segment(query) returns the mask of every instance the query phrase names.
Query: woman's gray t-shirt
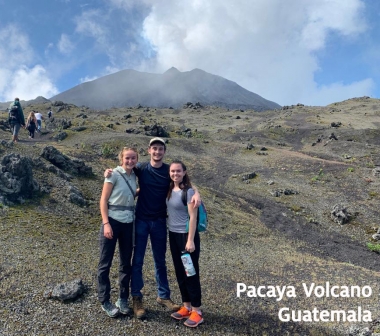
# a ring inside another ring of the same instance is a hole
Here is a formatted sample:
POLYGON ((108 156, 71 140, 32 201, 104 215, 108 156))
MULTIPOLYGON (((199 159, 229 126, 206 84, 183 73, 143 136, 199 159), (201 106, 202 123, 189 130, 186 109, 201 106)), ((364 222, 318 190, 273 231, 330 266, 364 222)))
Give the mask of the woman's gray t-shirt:
MULTIPOLYGON (((110 177, 105 179, 104 183, 113 183, 113 188, 111 194, 108 200, 108 205, 113 205, 134 206, 134 196, 131 191, 127 184, 123 178, 118 172, 125 175, 124 176, 128 181, 135 193, 136 191, 136 176, 132 170, 129 176, 121 166, 117 166, 110 177)), ((126 210, 121 211, 119 210, 114 210, 108 209, 108 215, 112 218, 123 223, 129 223, 133 222, 134 216, 134 211, 126 210)))
MULTIPOLYGON (((173 189, 170 199, 166 199, 167 208, 168 216, 167 222, 169 231, 179 233, 186 233, 186 224, 189 217, 187 207, 185 207, 182 201, 182 190, 174 191, 173 189)), ((192 188, 189 188, 187 192, 187 199, 188 205, 195 192, 192 188)))

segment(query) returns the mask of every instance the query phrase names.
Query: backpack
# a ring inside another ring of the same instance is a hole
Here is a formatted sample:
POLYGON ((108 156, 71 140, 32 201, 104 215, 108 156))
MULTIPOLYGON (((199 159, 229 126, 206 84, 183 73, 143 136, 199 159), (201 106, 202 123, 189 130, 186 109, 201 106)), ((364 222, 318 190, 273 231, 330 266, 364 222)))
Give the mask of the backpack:
POLYGON ((18 119, 18 106, 13 103, 12 103, 9 108, 9 119, 12 121, 17 121, 18 119))
MULTIPOLYGON (((197 211, 197 228, 198 232, 202 232, 207 230, 208 222, 208 218, 207 211, 203 202, 202 200, 201 203, 197 211)), ((186 189, 182 191, 182 193, 181 198, 183 203, 186 207, 187 209, 187 189, 186 189)), ((186 230, 188 233, 189 229, 189 220, 188 218, 186 225, 186 230)))

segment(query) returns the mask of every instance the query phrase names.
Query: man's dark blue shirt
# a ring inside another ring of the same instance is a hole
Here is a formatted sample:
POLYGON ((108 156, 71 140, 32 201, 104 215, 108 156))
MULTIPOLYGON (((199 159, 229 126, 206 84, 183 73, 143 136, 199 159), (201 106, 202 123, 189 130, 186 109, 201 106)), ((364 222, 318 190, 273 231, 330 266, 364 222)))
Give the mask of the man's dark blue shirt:
POLYGON ((149 162, 147 163, 138 163, 135 169, 135 173, 138 178, 138 181, 140 189, 136 207, 136 218, 143 220, 153 220, 161 218, 166 218, 167 214, 166 207, 166 199, 170 183, 169 169, 169 165, 164 162, 160 168, 153 168, 149 162))

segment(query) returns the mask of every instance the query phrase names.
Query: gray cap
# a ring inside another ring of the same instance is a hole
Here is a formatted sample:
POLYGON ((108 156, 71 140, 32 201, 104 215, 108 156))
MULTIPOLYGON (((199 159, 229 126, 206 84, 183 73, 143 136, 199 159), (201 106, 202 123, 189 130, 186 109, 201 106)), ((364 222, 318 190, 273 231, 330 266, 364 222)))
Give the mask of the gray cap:
POLYGON ((152 139, 151 139, 149 143, 149 147, 150 146, 154 143, 158 143, 156 142, 160 143, 165 146, 166 145, 165 140, 161 139, 163 138, 156 137, 152 139))

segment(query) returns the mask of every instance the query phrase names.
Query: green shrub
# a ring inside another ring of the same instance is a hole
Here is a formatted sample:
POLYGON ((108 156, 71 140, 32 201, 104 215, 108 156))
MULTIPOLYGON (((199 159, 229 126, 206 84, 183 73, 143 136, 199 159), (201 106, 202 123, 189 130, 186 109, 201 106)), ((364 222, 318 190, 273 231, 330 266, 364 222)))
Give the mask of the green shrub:
POLYGON ((378 192, 374 191, 369 191, 369 193, 368 193, 371 198, 377 197, 379 194, 378 192))
POLYGON ((318 173, 319 174, 315 176, 310 180, 313 182, 321 180, 323 177, 324 176, 323 169, 320 169, 318 173))
POLYGON ((107 158, 112 156, 113 155, 113 151, 112 147, 108 144, 103 144, 101 148, 101 154, 102 156, 107 158))
POLYGON ((302 209, 300 206, 296 205, 292 205, 290 208, 292 211, 297 213, 301 211, 302 209))
POLYGON ((378 252, 379 254, 380 250, 380 244, 376 243, 372 243, 368 242, 367 245, 368 249, 374 252, 378 252))

